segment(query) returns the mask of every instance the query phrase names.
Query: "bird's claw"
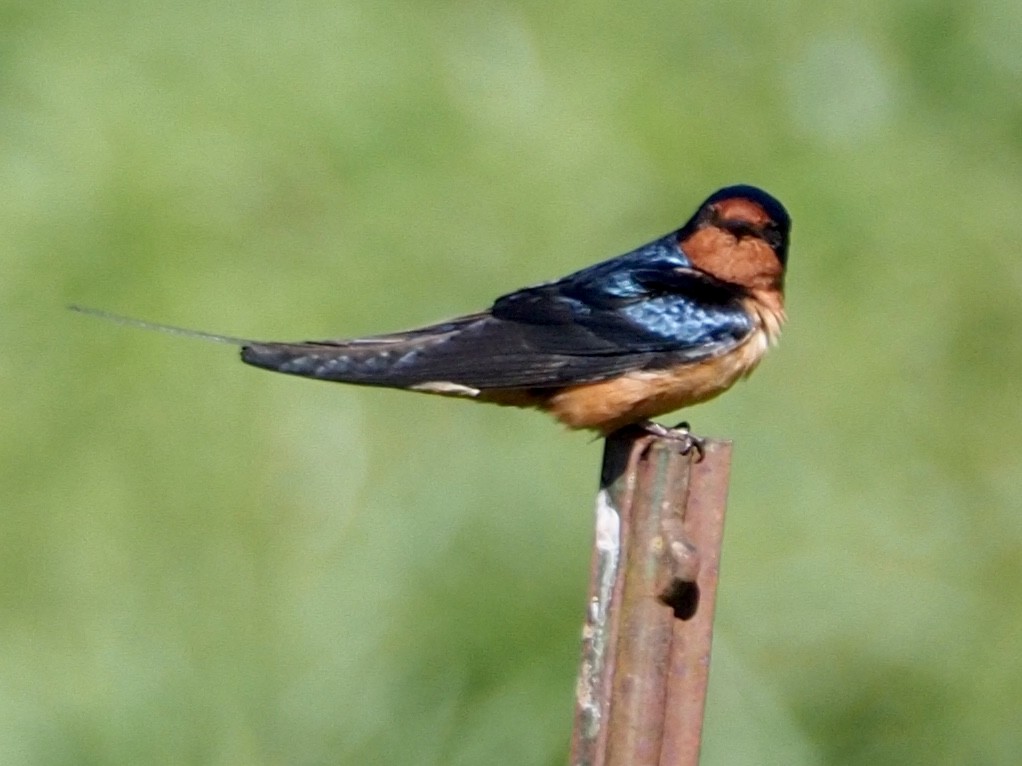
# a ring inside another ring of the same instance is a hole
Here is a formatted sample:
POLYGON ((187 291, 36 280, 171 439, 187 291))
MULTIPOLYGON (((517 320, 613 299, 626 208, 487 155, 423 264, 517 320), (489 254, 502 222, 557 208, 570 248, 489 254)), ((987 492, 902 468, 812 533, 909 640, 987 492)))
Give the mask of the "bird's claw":
POLYGON ((672 429, 654 421, 646 421, 640 425, 647 433, 679 443, 681 447, 680 452, 684 455, 695 453, 695 462, 701 462, 705 456, 705 439, 692 434, 688 423, 683 421, 672 429))

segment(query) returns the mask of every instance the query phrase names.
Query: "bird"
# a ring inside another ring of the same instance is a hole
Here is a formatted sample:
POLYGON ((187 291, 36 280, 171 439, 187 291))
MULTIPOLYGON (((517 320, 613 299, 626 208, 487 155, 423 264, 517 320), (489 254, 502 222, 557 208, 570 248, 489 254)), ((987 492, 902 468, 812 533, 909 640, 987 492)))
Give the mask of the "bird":
POLYGON ((651 419, 714 398, 751 373, 777 341, 785 321, 784 288, 791 222, 785 207, 766 191, 752 185, 733 185, 712 193, 681 228, 628 252, 557 279, 516 290, 497 298, 488 309, 412 330, 344 340, 265 342, 187 330, 129 319, 78 306, 71 308, 154 329, 197 336, 241 346, 241 360, 260 369, 327 381, 400 389, 544 411, 569 428, 591 430, 606 436, 622 428, 636 425, 662 435, 672 432, 651 419))

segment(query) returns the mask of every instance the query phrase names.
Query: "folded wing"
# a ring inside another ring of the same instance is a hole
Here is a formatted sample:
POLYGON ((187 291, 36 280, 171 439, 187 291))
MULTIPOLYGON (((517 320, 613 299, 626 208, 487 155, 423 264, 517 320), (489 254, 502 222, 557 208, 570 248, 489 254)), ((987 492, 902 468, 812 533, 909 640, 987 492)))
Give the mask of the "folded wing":
POLYGON ((546 388, 602 380, 631 370, 652 369, 702 360, 726 353, 745 340, 755 327, 733 289, 688 268, 632 269, 625 279, 618 278, 609 288, 606 280, 592 280, 583 271, 559 281, 522 290, 500 298, 489 311, 410 331, 352 340, 292 343, 254 343, 243 346, 242 359, 249 364, 289 374, 357 384, 442 391, 446 385, 475 389, 546 388))

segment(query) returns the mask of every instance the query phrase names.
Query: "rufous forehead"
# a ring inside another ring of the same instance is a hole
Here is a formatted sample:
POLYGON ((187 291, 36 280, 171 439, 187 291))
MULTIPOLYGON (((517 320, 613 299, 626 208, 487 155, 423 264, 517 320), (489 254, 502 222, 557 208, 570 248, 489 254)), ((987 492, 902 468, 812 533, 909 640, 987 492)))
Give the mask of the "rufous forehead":
POLYGON ((738 220, 750 223, 754 225, 764 225, 772 220, 762 206, 750 200, 743 198, 732 198, 723 200, 715 204, 718 218, 724 220, 738 220))

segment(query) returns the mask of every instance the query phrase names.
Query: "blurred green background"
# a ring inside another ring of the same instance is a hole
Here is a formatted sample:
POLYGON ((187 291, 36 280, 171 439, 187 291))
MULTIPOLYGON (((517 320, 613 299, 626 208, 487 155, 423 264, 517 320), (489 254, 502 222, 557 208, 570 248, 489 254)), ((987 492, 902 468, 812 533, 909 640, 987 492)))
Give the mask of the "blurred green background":
POLYGON ((1022 478, 1018 456, 1022 401, 1022 5, 1013 0, 875 4, 428 2, 366 0, 137 3, 6 3, 0 11, 0 540, 0 764, 563 764, 566 756, 601 445, 534 414, 408 394, 326 385, 244 368, 228 348, 120 328, 64 311, 70 301, 160 321, 267 339, 323 338, 400 329, 483 307, 498 294, 617 254, 680 225, 711 190, 736 181, 762 185, 786 203, 795 221, 789 273, 789 324, 781 345, 748 384, 687 415, 700 433, 734 438, 736 448, 703 760, 705 764, 1015 764, 1022 749, 1022 478))

